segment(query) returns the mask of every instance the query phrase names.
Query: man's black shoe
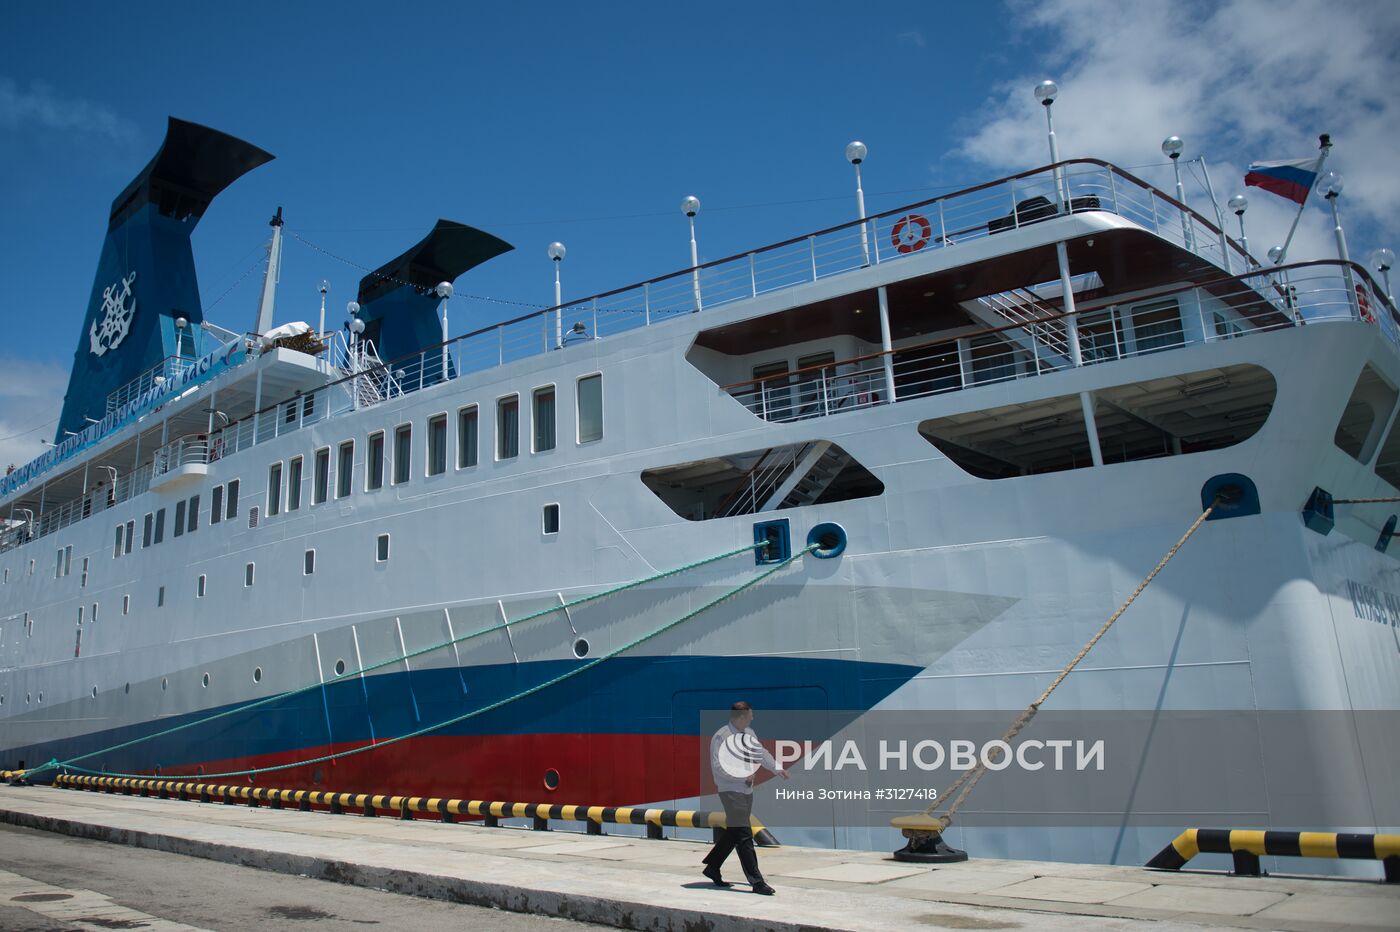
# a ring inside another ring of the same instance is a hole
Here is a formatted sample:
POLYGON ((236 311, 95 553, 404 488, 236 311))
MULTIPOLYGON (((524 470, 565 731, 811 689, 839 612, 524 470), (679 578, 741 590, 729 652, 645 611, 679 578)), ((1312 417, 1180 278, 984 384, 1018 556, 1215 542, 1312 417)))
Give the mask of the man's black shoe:
POLYGON ((712 881, 715 886, 725 888, 733 887, 733 884, 723 880, 719 869, 713 866, 707 866, 702 872, 706 877, 712 881))
POLYGON ((761 882, 752 886, 752 888, 754 893, 767 896, 771 896, 775 894, 776 890, 765 882, 761 882))

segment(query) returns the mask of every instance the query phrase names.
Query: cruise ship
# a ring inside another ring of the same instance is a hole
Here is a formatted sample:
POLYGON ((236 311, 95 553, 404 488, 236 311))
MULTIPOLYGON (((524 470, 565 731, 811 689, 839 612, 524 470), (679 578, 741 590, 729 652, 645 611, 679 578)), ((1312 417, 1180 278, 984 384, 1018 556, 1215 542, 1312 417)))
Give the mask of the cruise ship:
MULTIPOLYGON (((235 137, 172 117, 160 151, 114 201, 52 448, 0 482, 0 765, 45 781, 57 773, 199 775, 213 782, 538 802, 688 805, 703 797, 704 711, 745 699, 765 713, 1004 710, 1007 722, 1042 690, 1208 505, 1211 517, 1058 690, 1046 711, 1394 713, 1400 706, 1400 578, 1390 546, 1400 505, 1348 501, 1400 497, 1400 327, 1392 300, 1361 265, 1337 260, 1262 266, 1213 219, 1104 160, 1064 160, 454 336, 447 328, 455 280, 513 247, 490 233, 448 219, 363 279, 345 324, 276 319, 281 209, 252 331, 205 318, 189 237, 215 196, 273 156, 235 137)), ((980 855, 1142 863, 1185 824, 1144 825, 1109 806, 1100 822, 1053 831, 964 818, 954 841, 980 855)), ((1394 811, 1394 777, 1359 730, 1325 761, 1300 743, 1287 774, 1271 770, 1253 798, 1221 800, 1218 822, 1293 827, 1295 781, 1344 772, 1377 814, 1394 811)), ((890 849, 901 843, 887 819, 923 805, 904 802, 859 825, 843 818, 779 834, 784 841, 890 849)), ((1381 814, 1371 823, 1300 828, 1395 830, 1381 814)))

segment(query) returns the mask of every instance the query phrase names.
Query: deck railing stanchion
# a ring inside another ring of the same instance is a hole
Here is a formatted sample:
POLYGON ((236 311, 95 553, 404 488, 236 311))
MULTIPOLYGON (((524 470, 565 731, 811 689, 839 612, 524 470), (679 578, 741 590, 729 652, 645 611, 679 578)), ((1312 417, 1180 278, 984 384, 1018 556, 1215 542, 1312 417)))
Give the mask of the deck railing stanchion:
POLYGON ((895 383, 893 371, 893 361, 892 338, 890 326, 887 287, 882 285, 877 290, 882 349, 881 357, 887 398, 891 402, 895 401, 895 383))
POLYGON ((947 236, 945 216, 945 200, 941 198, 938 202, 940 234, 940 244, 945 247, 949 245, 947 236))
POLYGON ((815 243, 815 236, 808 236, 812 273, 812 281, 816 281, 818 277, 815 243))
POLYGON ((751 283, 751 295, 756 297, 757 293, 756 280, 756 271, 755 264, 756 262, 755 253, 749 252, 748 259, 751 283))

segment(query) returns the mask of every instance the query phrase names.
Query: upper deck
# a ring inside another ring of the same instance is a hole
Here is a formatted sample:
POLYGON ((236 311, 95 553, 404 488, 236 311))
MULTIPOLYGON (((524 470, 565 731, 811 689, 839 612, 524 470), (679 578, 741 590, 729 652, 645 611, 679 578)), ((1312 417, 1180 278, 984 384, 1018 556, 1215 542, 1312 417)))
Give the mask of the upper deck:
MULTIPOLYGON (((813 415, 808 391, 801 412, 786 390, 777 405, 769 387, 813 379, 829 414, 837 376, 847 405, 866 406, 985 383, 1324 319, 1356 319, 1365 310, 1386 307, 1380 291, 1360 267, 1313 263, 1261 271, 1234 241, 1204 216, 1110 164, 1094 160, 1076 160, 1039 168, 520 317, 383 364, 333 340, 324 359, 285 349, 255 354, 227 371, 192 379, 162 397, 157 408, 91 426, 53 452, 21 482, 6 480, 0 505, 15 524, 0 537, 0 550, 18 546, 209 463, 292 430, 449 380, 476 375, 522 359, 680 319, 714 322, 697 336, 697 345, 761 343, 759 297, 792 296, 781 327, 770 328, 774 315, 763 317, 765 333, 819 335, 877 288, 913 310, 907 315, 884 311, 885 349, 824 363, 816 373, 800 368, 749 380, 717 380, 754 413, 770 421, 813 415), (1178 327, 1157 340, 1131 340, 1114 320, 1115 304, 1125 294, 1166 296, 1203 291, 1234 309, 1225 328, 1201 318, 1199 327, 1178 327), (1079 304, 1072 316, 1043 286, 1054 276, 1045 272, 1059 241, 1075 241, 1070 257, 1079 304), (940 322, 915 305, 938 289, 958 293, 962 317, 940 322), (561 346, 554 341, 559 324, 566 332, 561 346)), ((1381 314, 1384 330, 1394 341, 1398 330, 1391 314, 1381 314)))

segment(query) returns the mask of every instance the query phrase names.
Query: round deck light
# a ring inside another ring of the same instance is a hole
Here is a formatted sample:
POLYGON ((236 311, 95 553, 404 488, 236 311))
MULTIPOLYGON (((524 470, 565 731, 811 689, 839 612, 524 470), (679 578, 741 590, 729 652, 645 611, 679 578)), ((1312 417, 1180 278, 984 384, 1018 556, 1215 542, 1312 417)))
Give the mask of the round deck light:
POLYGON ((560 242, 556 241, 549 244, 547 251, 548 257, 552 260, 557 262, 562 260, 566 255, 566 247, 560 242))
POLYGON ((352 317, 358 314, 361 308, 360 304, 354 300, 347 303, 346 310, 348 315, 352 317))
POLYGON ((1048 107, 1054 102, 1058 94, 1058 85, 1053 81, 1048 79, 1039 83, 1034 89, 1034 93, 1037 100, 1043 105, 1048 107))
POLYGON ((1272 264, 1277 265, 1283 256, 1283 248, 1280 246, 1275 246, 1270 248, 1267 254, 1268 258, 1272 264))
POLYGON ((1184 141, 1178 136, 1173 135, 1164 140, 1161 146, 1163 154, 1174 160, 1178 159, 1184 147, 1184 141))
POLYGON ((1248 205, 1248 200, 1244 194, 1237 194, 1228 200, 1227 207, 1238 216, 1242 216, 1246 212, 1248 205))
POLYGON ((1340 173, 1328 170, 1319 180, 1317 184, 1317 190, 1330 199, 1342 193, 1344 186, 1344 179, 1340 173))
POLYGON ((350 328, 354 333, 359 334, 363 333, 366 326, 364 321, 358 318, 353 318, 350 324, 350 328))
POLYGON ((700 203, 699 199, 693 196, 686 196, 681 203, 681 209, 684 214, 689 217, 693 217, 698 214, 700 207, 700 203))
POLYGON ((447 299, 451 297, 453 293, 453 285, 449 282, 444 281, 439 283, 435 286, 435 291, 438 297, 443 299, 447 299))
POLYGON ((868 147, 862 142, 857 140, 848 143, 845 149, 845 158, 854 165, 860 165, 866 158, 868 154, 868 147))
POLYGON ((1373 251, 1368 258, 1371 266, 1380 272, 1385 273, 1395 266, 1395 254, 1390 248, 1381 248, 1373 251))

